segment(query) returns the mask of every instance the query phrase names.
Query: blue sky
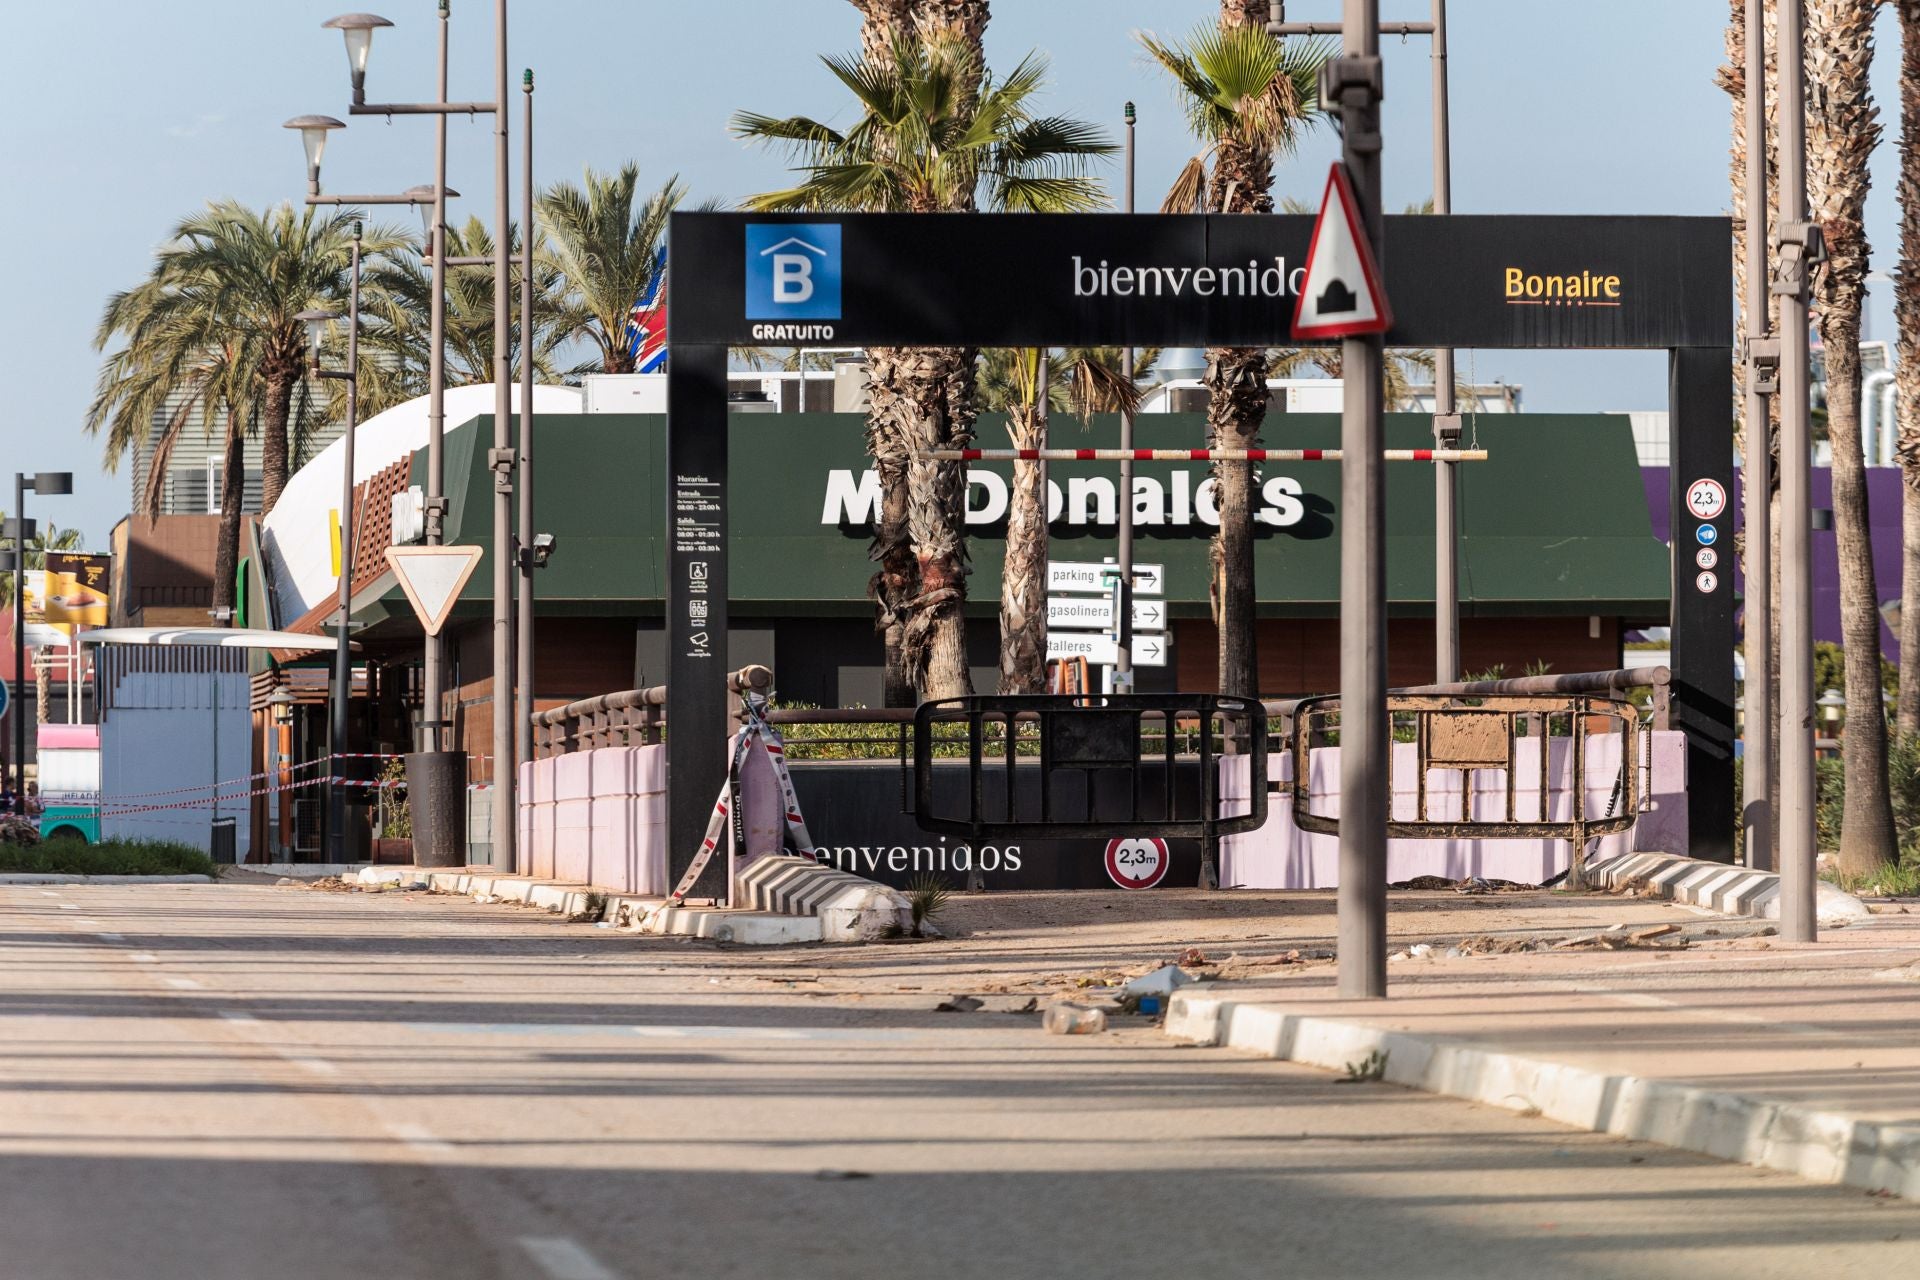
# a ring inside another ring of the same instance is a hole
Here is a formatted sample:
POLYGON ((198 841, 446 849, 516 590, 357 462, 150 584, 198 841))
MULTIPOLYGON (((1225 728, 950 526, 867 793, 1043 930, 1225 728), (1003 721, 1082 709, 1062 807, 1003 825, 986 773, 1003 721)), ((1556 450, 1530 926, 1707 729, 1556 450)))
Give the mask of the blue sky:
MULTIPOLYGON (((12 290, 0 329, 20 382, 0 423, 5 470, 73 469, 76 496, 40 502, 36 515, 83 528, 96 547, 130 504, 129 478, 100 471, 98 443, 80 430, 99 360, 90 343, 104 299, 140 278, 174 220, 216 196, 262 205, 301 195, 301 148, 281 121, 308 111, 346 117, 347 70, 338 34, 318 28, 345 0, 97 0, 83 9, 16 5, 8 18, 17 96, 0 148, 9 199, 0 202, 12 290)), ((1727 208, 1727 103, 1711 79, 1721 57, 1723 5, 1696 0, 1453 0, 1451 21, 1455 210, 1462 212, 1712 214, 1727 208)), ((725 130, 735 109, 845 116, 844 99, 816 56, 855 47, 859 19, 846 0, 515 0, 511 66, 538 74, 536 178, 543 183, 636 159, 649 187, 679 173, 698 199, 732 200, 783 181, 779 158, 740 146, 725 130)), ((987 42, 991 62, 1005 67, 1032 48, 1052 56, 1051 108, 1118 124, 1125 99, 1138 102, 1140 206, 1153 207, 1191 149, 1165 77, 1143 63, 1133 32, 1183 33, 1215 12, 1211 0, 999 0, 987 42)), ((1524 383, 1529 409, 1563 411, 1665 407, 1663 355, 1488 352, 1461 356, 1461 373, 1524 383)), ((422 119, 359 119, 331 141, 324 180, 331 190, 388 191, 431 180, 431 125, 422 119)), ((1385 168, 1390 208, 1430 195, 1427 42, 1388 40, 1385 168)), ((367 0, 399 26, 376 37, 369 96, 402 100, 432 96, 434 0, 367 0)), ((490 97, 492 0, 454 0, 452 97, 490 97)), ((449 185, 471 194, 453 212, 488 214, 493 177, 486 122, 453 121, 449 185)), ((1879 149, 1869 221, 1877 270, 1890 270, 1897 247, 1893 136, 1879 149)), ((1337 143, 1328 130, 1281 167, 1278 192, 1311 198, 1337 143)), ((1883 110, 1896 111, 1897 37, 1885 13, 1875 80, 1883 110)), ((1886 285, 1877 286, 1869 336, 1892 336, 1886 285)), ((1424 18, 1423 0, 1382 0, 1385 18, 1424 18)), ((1293 17, 1335 17, 1336 0, 1295 0, 1293 17)))

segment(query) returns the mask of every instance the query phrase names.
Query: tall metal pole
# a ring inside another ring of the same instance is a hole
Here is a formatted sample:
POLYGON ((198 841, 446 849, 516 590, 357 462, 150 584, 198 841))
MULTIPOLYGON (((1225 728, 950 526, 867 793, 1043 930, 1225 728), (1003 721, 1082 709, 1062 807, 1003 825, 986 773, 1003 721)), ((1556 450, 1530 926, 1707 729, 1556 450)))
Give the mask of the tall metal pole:
MULTIPOLYGON (((425 541, 432 546, 443 543, 444 487, 446 239, 447 142, 447 116, 443 113, 435 116, 435 183, 432 223, 428 247, 432 255, 429 354, 429 421, 425 524, 425 541)), ((422 704, 423 737, 419 750, 436 753, 446 749, 441 719, 445 680, 445 637, 437 635, 425 637, 422 704)), ((448 102, 449 10, 445 1, 439 6, 438 103, 448 102)))
POLYGON ((1773 370, 1760 364, 1760 355, 1778 350, 1771 340, 1767 270, 1768 227, 1764 0, 1746 0, 1745 24, 1746 244, 1743 291, 1747 339, 1744 411, 1745 601, 1744 609, 1745 701, 1745 739, 1742 776, 1742 807, 1746 866, 1770 871, 1774 864, 1772 749, 1773 741, 1771 563, 1770 514, 1771 496, 1770 421, 1768 392, 1773 370))
MULTIPOLYGON (((1435 462, 1435 681, 1450 682, 1459 678, 1459 637, 1457 503, 1458 472, 1453 462, 1435 462)), ((1431 39, 1433 111, 1433 199, 1435 216, 1450 214, 1450 132, 1445 0, 1433 0, 1433 33, 1431 39)), ((1460 427, 1455 401, 1454 350, 1442 347, 1434 351, 1435 387, 1434 447, 1451 448, 1458 444, 1460 427)))
MULTIPOLYGON (((495 0, 496 62, 495 156, 496 160, 494 274, 495 407, 490 462, 493 475, 492 610, 492 790, 491 863, 510 872, 515 866, 516 807, 513 591, 514 587, 513 538, 515 462, 513 450, 511 320, 510 181, 508 35, 508 0, 495 0)), ((530 334, 523 334, 522 360, 530 360, 530 334)))
POLYGON ((25 715, 25 605, 28 541, 24 505, 27 482, 25 473, 16 473, 15 498, 13 510, 14 528, 14 635, 15 679, 10 708, 14 731, 14 788, 15 804, 24 808, 26 748, 25 715))
MULTIPOLYGON (((1117 642, 1115 664, 1111 670, 1111 692, 1132 693, 1134 684, 1131 653, 1132 635, 1134 526, 1133 461, 1124 459, 1120 465, 1117 562, 1119 586, 1117 615, 1113 623, 1117 642)), ((1124 211, 1130 215, 1135 209, 1136 110, 1131 100, 1125 104, 1124 211)), ((1135 410, 1131 405, 1123 406, 1120 429, 1120 449, 1131 450, 1134 446, 1135 410)), ((1131 387, 1135 374, 1135 349, 1129 345, 1122 352, 1122 374, 1131 387)))
MULTIPOLYGON (((1383 434, 1383 337, 1377 334, 1342 339, 1343 395, 1341 509, 1341 772, 1337 947, 1339 995, 1348 998, 1385 996, 1387 753, 1383 434)), ((1344 53, 1324 68, 1330 98, 1338 102, 1343 139, 1343 162, 1354 187, 1360 217, 1378 263, 1382 258, 1380 99, 1382 95, 1378 0, 1345 0, 1343 15, 1344 53)))
MULTIPOLYGON (((352 667, 350 648, 351 593, 355 545, 354 530, 355 447, 357 422, 357 354, 362 252, 362 226, 356 221, 351 246, 350 284, 346 378, 347 400, 343 445, 338 603, 334 681, 331 712, 330 753, 336 757, 329 771, 331 777, 340 775, 339 756, 350 748, 349 720, 352 667)), ((332 861, 339 866, 347 861, 345 788, 337 782, 329 782, 332 861)))
POLYGON ((1774 291, 1780 300, 1781 380, 1781 575, 1780 770, 1778 826, 1781 867, 1781 934, 1788 941, 1816 940, 1812 597, 1810 563, 1810 428, 1808 307, 1810 258, 1817 256, 1818 229, 1807 222, 1803 0, 1778 0, 1779 226, 1774 291))
POLYGON ((515 761, 530 760, 532 752, 534 605, 534 587, 531 539, 534 533, 533 472, 533 420, 534 376, 532 354, 534 278, 533 71, 527 68, 523 78, 524 102, 522 212, 521 324, 523 352, 521 400, 517 449, 518 475, 518 514, 515 550, 518 572, 518 594, 516 598, 515 761))

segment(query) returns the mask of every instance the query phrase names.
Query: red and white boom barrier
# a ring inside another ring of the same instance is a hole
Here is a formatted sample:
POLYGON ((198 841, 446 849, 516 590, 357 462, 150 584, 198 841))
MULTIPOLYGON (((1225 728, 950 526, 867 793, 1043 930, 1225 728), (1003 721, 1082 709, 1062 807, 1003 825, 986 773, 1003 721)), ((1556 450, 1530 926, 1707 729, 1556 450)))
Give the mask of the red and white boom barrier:
MULTIPOLYGON (((921 452, 921 458, 942 461, 1161 461, 1292 462, 1313 461, 1342 462, 1342 449, 1145 449, 1085 448, 1079 449, 942 449, 921 452)), ((1443 462, 1453 463, 1488 460, 1486 449, 1385 449, 1381 455, 1384 461, 1443 462)))

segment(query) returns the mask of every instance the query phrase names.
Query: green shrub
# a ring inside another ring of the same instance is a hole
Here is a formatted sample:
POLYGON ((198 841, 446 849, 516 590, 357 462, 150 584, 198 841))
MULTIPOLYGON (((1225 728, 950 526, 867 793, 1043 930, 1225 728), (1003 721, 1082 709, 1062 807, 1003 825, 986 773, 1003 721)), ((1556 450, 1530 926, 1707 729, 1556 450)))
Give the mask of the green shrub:
POLYGON ((32 846, 0 845, 0 872, 45 874, 106 875, 216 875, 216 866, 205 852, 180 842, 159 840, 108 840, 93 844, 67 839, 54 839, 32 846))

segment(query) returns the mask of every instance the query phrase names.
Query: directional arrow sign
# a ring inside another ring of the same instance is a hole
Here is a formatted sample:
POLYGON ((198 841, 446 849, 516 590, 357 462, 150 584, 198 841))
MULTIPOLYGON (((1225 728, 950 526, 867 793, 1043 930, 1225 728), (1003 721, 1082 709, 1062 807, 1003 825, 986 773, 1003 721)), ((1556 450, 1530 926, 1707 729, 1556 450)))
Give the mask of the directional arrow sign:
MULTIPOLYGON (((1065 596, 1048 598, 1047 625, 1049 629, 1109 630, 1113 627, 1114 610, 1111 598, 1098 596, 1065 596)), ((1136 633, 1164 631, 1166 626, 1166 607, 1163 601, 1136 599, 1133 603, 1133 626, 1136 633)))
POLYGON ((1293 321, 1295 338, 1325 338, 1384 333, 1392 326, 1392 316, 1344 162, 1333 162, 1320 214, 1315 226, 1293 321))
POLYGON ((1163 667, 1167 666, 1172 644, 1171 637, 1166 635, 1143 635, 1134 637, 1131 656, 1135 667, 1163 667))
POLYGON ((386 549, 386 556, 404 593, 413 607, 427 635, 437 635, 484 552, 480 546, 393 546, 386 549))
MULTIPOLYGON (((1111 666, 1118 662, 1117 644, 1110 636, 1094 633, 1059 632, 1047 635, 1047 660, 1085 658, 1090 665, 1111 666)), ((1172 642, 1165 635, 1135 636, 1132 654, 1133 665, 1137 667, 1163 667, 1167 665, 1172 642)))
MULTIPOLYGON (((1050 562, 1048 566, 1048 592, 1108 592, 1118 571, 1113 563, 1076 562, 1050 562)), ((1163 595, 1164 565, 1134 563, 1134 593, 1150 595, 1163 595)))

